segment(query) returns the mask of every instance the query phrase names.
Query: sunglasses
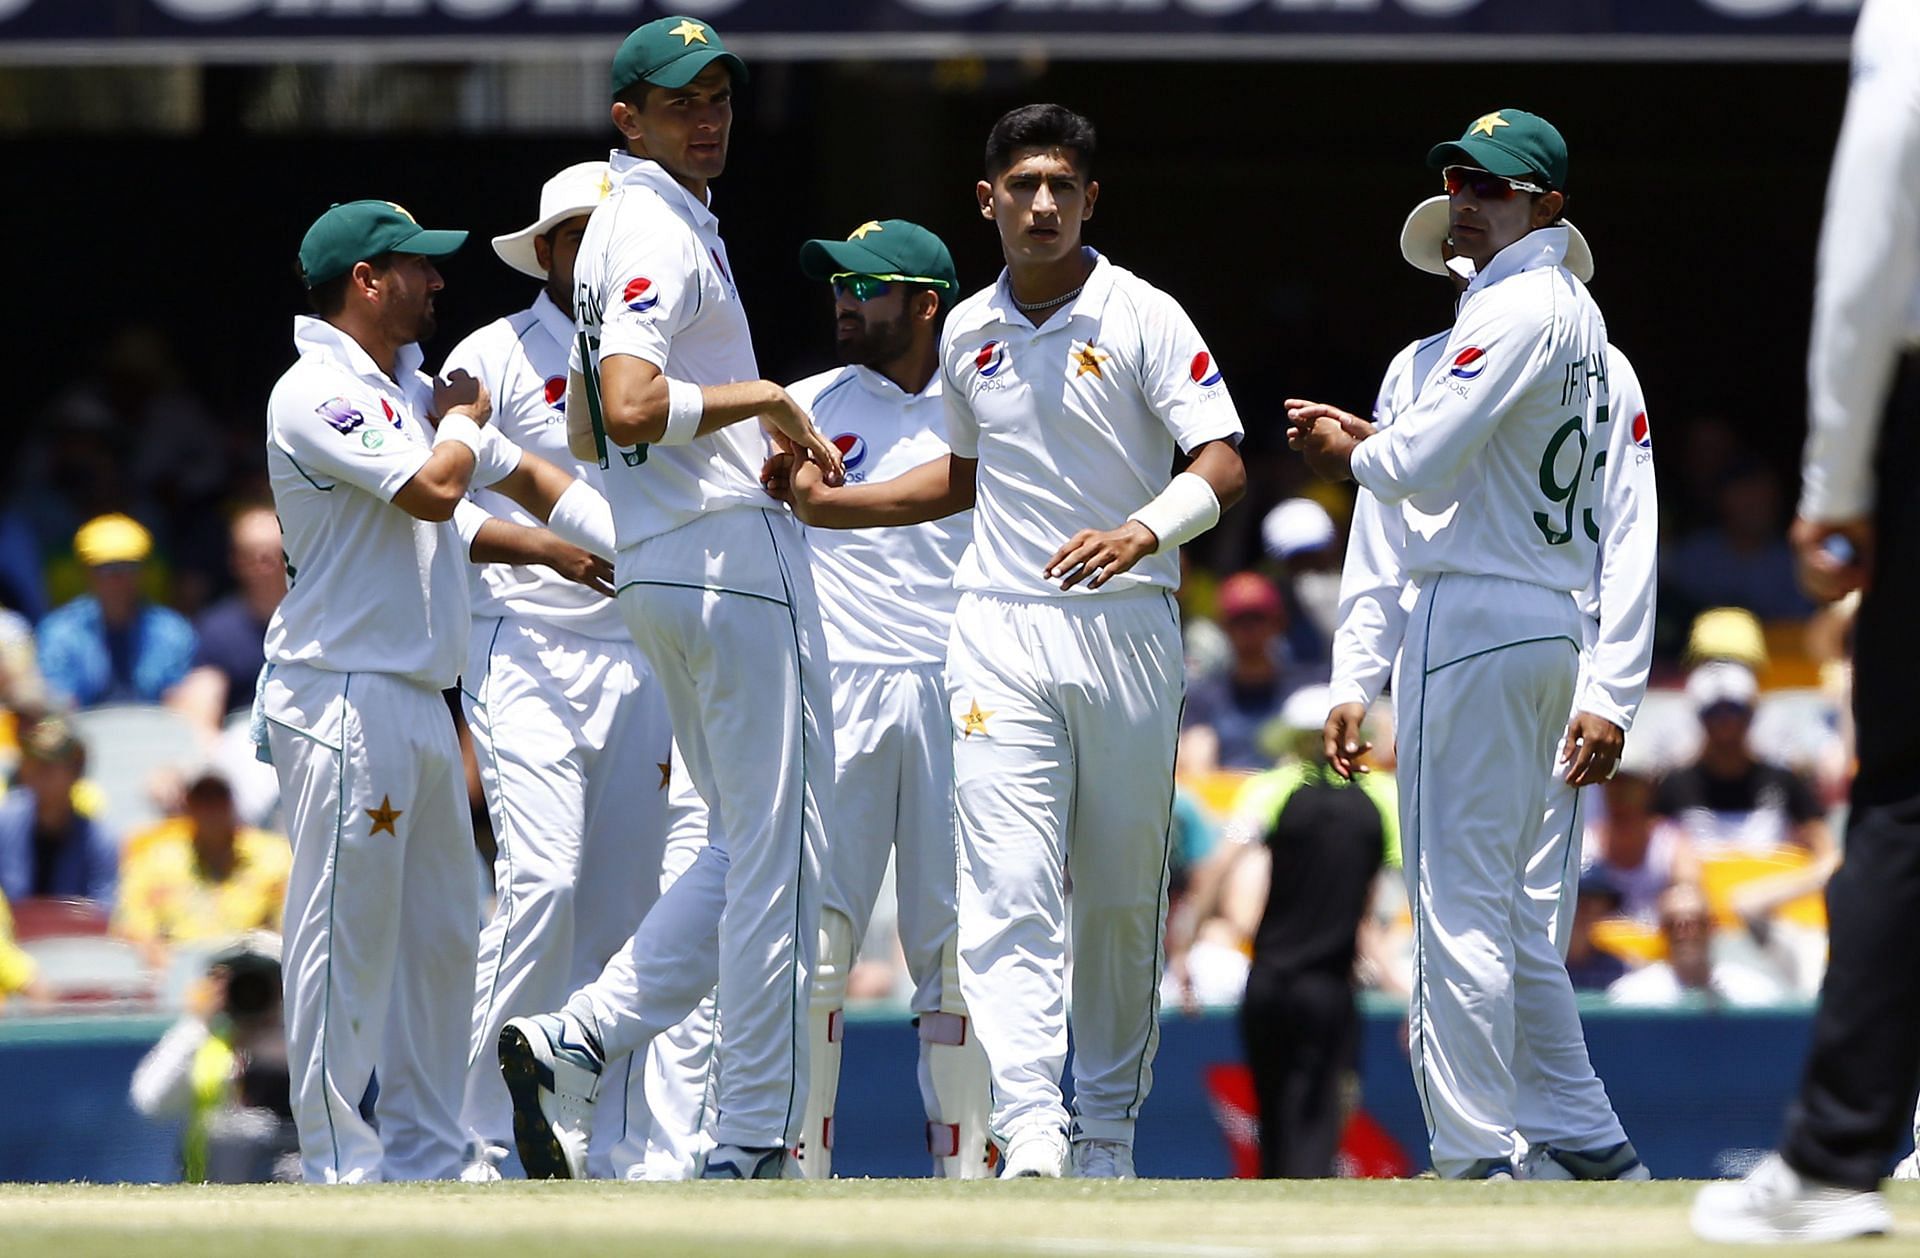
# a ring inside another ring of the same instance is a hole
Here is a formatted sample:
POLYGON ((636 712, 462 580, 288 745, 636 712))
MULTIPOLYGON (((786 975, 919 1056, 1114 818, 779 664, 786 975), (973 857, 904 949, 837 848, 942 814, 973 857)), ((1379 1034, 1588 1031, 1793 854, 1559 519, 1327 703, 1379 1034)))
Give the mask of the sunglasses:
POLYGON ((863 303, 888 294, 893 283, 906 283, 926 285, 941 289, 949 287, 947 281, 937 278, 892 274, 878 275, 848 272, 831 275, 830 280, 835 297, 851 294, 855 300, 863 303))
POLYGON ((1461 166, 1448 166, 1443 171, 1443 182, 1449 195, 1457 195, 1470 190, 1475 199, 1483 201, 1504 201, 1512 198, 1517 191, 1541 195, 1550 190, 1534 183, 1502 177, 1480 169, 1461 166))

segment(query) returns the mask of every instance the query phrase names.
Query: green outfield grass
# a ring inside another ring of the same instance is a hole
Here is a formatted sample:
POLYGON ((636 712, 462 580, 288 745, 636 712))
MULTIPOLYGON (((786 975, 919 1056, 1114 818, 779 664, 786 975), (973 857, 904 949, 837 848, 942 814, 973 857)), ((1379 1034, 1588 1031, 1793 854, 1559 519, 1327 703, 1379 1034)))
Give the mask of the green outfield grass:
MULTIPOLYGON (((1729 1252, 1692 1241, 1684 1222, 1693 1184, 1467 1184, 1424 1181, 1338 1181, 1288 1184, 1189 1181, 964 1183, 841 1180, 834 1183, 633 1185, 605 1184, 387 1185, 362 1188, 0 1185, 0 1253, 58 1258, 273 1258, 465 1258, 511 1254, 537 1258, 761 1258, 772 1255, 851 1255, 860 1258, 931 1258, 966 1255, 1165 1255, 1169 1258, 1257 1258, 1262 1255, 1672 1255, 1729 1252)), ((1920 1230, 1920 1185, 1898 1185, 1892 1195, 1903 1233, 1873 1252, 1908 1252, 1920 1230)))

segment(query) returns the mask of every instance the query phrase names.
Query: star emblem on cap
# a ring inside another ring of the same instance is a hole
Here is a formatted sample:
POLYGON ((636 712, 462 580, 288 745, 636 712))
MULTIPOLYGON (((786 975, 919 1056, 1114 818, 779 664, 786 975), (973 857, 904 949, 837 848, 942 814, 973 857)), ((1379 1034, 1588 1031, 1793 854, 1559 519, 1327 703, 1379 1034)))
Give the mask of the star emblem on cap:
POLYGON ((963 730, 963 737, 970 737, 976 732, 980 733, 983 737, 987 735, 987 719, 994 715, 994 711, 981 709, 976 699, 970 701, 970 710, 962 716, 963 730))
POLYGON ((404 812, 392 807, 389 795, 383 794, 382 802, 378 808, 364 810, 372 822, 370 836, 384 832, 397 838, 396 821, 404 812))
POLYGON ((858 227, 849 235, 848 240, 864 240, 867 235, 874 232, 884 232, 884 227, 879 221, 869 220, 858 227))
POLYGON ((1468 135, 1484 134, 1490 138, 1494 136, 1496 128, 1511 126, 1509 122, 1503 118, 1499 110, 1479 117, 1469 128, 1468 135))
POLYGON ((389 201, 385 203, 391 208, 410 221, 417 225, 417 219, 403 206, 394 202, 389 201))
POLYGON ((684 47, 696 42, 707 44, 707 28, 690 20, 683 19, 678 25, 670 29, 667 33, 682 38, 684 47))
POLYGON ((1110 357, 1097 349, 1090 341, 1070 353, 1070 359, 1077 367, 1076 377, 1091 374, 1097 378, 1105 379, 1100 365, 1110 357))

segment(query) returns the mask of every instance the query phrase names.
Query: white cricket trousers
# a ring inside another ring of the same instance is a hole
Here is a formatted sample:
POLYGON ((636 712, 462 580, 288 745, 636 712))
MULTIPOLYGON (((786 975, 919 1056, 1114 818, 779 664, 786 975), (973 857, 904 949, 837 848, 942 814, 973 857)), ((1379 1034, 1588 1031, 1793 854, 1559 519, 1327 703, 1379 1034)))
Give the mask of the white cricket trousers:
POLYGON ((1072 885, 1074 1086, 1074 1135, 1131 1142, 1135 1120, 1151 1086, 1151 1064, 1157 1045, 1175 744, 1184 692, 1183 653, 1174 599, 1163 590, 1050 599, 967 593, 960 601, 948 648, 959 866, 958 920, 961 986, 993 1071, 994 1135, 1004 1141, 1029 1124, 1068 1125, 1060 1084, 1068 1040, 1065 980, 1068 877, 1072 885))
POLYGON ((1625 1138, 1589 1062, 1561 949, 1567 924, 1560 909, 1574 820, 1574 794, 1557 780, 1556 757, 1573 701, 1584 624, 1570 595, 1520 581, 1446 572, 1425 581, 1410 620, 1398 676, 1397 725, 1404 869, 1415 928, 1409 1046, 1415 1084, 1429 1129, 1433 1167, 1443 1178, 1470 1173, 1482 1160, 1511 1158, 1516 1129, 1529 1141, 1574 1149, 1604 1148, 1625 1138))
MULTIPOLYGON (((634 925, 659 897, 673 800, 669 787, 672 735, 664 701, 637 647, 626 636, 614 641, 586 637, 550 623, 517 616, 476 620, 469 663, 462 679, 463 700, 495 837, 495 912, 481 932, 462 1122, 474 1140, 511 1148, 511 1106, 499 1070, 496 1047, 501 1028, 510 1017, 555 1009, 596 974, 631 935, 634 925)), ((611 1173, 606 1154, 625 1126, 649 1126, 643 1088, 604 1088, 594 1142, 600 1174, 611 1173)), ((689 791, 698 813, 691 840, 704 843, 704 805, 689 791)), ((696 1091, 704 1082, 704 1067, 682 1082, 696 1091)), ((608 1068, 625 1079, 629 1064, 618 1060, 608 1068)))
POLYGON ((835 664, 831 669, 838 763, 836 795, 837 821, 828 852, 824 903, 850 920, 856 947, 866 934, 891 855, 897 860, 898 929, 914 991, 911 1007, 916 1014, 942 1010, 942 951, 956 934, 956 860, 954 847, 952 737, 943 667, 936 665, 891 668, 835 664))
POLYGON ((807 1086, 807 1028, 825 836, 832 819, 834 754, 829 685, 808 553, 799 528, 785 511, 729 507, 622 550, 615 565, 621 612, 664 692, 675 734, 694 783, 709 806, 709 845, 668 890, 597 979, 568 1002, 568 1010, 595 1027, 608 1058, 640 1048, 687 1016, 718 980, 718 1113, 711 1132, 718 1143, 750 1147, 793 1146, 803 1121, 807 1086))
POLYGON ((306 1181, 336 1183, 452 1178, 463 1168, 465 1145, 459 1112, 469 1036, 477 922, 472 889, 474 848, 462 763, 451 715, 438 691, 386 674, 333 672, 294 663, 272 668, 262 698, 293 854, 285 907, 283 965, 292 1105, 306 1181), (377 1071, 376 1130, 358 1110, 377 1071))

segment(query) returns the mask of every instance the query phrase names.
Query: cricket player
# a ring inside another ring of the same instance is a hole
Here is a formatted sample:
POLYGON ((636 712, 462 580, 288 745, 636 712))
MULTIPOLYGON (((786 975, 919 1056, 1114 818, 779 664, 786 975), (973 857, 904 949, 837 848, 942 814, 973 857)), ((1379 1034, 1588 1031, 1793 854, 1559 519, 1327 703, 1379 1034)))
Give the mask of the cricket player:
MULTIPOLYGON (((1641 1169, 1586 1058, 1569 980, 1553 938, 1561 883, 1534 868, 1543 859, 1571 860, 1573 788, 1612 773, 1646 672, 1622 662, 1639 648, 1635 618, 1593 625, 1577 597, 1624 548, 1602 547, 1625 416, 1615 414, 1605 324, 1584 286, 1565 268, 1567 149, 1558 131, 1537 115, 1505 108, 1484 115, 1429 155, 1449 187, 1452 244, 1468 282, 1453 329, 1414 401, 1382 430, 1332 407, 1289 398, 1290 437, 1319 475, 1355 480, 1385 507, 1407 503, 1404 572, 1419 593, 1406 625, 1396 696, 1403 845, 1416 931, 1410 1049, 1438 1173, 1451 1178, 1511 1177, 1522 1096, 1553 1129, 1537 1133, 1553 1165, 1578 1177, 1616 1177, 1641 1169), (1543 821, 1565 834, 1543 844, 1543 821), (1596 660, 1582 688, 1582 653, 1596 660)), ((1337 768, 1350 772, 1360 750, 1358 697, 1349 684, 1327 725, 1337 768)))
POLYGON ((614 189, 591 217, 575 263, 575 334, 566 411, 572 451, 602 463, 615 525, 620 612, 664 692, 677 743, 709 812, 710 844, 655 905, 600 976, 554 1013, 508 1020, 500 1036, 501 1067, 515 1108, 515 1139, 530 1176, 581 1177, 604 1064, 675 1025, 719 982, 718 1115, 704 1175, 762 1179, 786 1175, 806 1106, 808 1000, 819 908, 817 883, 832 795, 833 744, 824 648, 805 544, 791 513, 766 501, 758 479, 768 449, 766 433, 842 476, 841 455, 784 389, 759 377, 741 297, 710 201, 709 183, 725 170, 734 91, 747 72, 710 24, 674 16, 640 26, 623 42, 612 65, 612 118, 628 145, 609 159, 614 189))
POLYGON ((1185 677, 1177 611, 1178 545, 1202 534, 1244 491, 1240 422, 1216 362, 1174 299, 1080 243, 1098 201, 1093 124, 1059 105, 1028 105, 1003 116, 990 133, 977 197, 982 216, 995 224, 1007 265, 997 283, 960 304, 948 319, 940 358, 951 454, 883 484, 824 486, 814 469, 796 466, 791 487, 806 519, 824 508, 867 525, 916 523, 975 506, 974 534, 955 577, 961 595, 948 645, 948 692, 954 731, 961 989, 992 1067, 995 1138, 1005 1146, 1002 1176, 1061 1176, 1070 1152, 1077 1175, 1131 1178, 1134 1124, 1149 1089, 1157 1034, 1174 754, 1185 677), (1069 1115, 1059 1083, 1067 1047, 1066 876, 1072 866, 1074 1101, 1069 1115), (1168 481, 1176 446, 1191 462, 1168 481))
POLYGON ((572 478, 479 426, 490 414, 487 392, 471 376, 437 383, 421 373, 418 341, 434 330, 433 296, 443 284, 432 260, 456 250, 466 233, 424 230, 402 207, 381 200, 334 205, 309 228, 298 255, 316 317, 295 320, 297 359, 269 398, 266 458, 286 555, 289 589, 269 624, 259 706, 281 787, 294 859, 286 897, 284 962, 292 1102, 306 1180, 327 1183, 455 1177, 462 1169, 465 1140, 458 1120, 476 932, 471 900, 472 834, 456 737, 439 691, 453 685, 467 654, 466 560, 551 558, 577 579, 605 584, 606 564, 539 531, 492 520, 463 500, 470 483, 499 484, 539 518, 548 517, 572 478), (377 1127, 360 1110, 378 1068, 377 1127))
MULTIPOLYGON (((958 977, 952 735, 943 676, 947 644, 957 600, 953 574, 973 528, 965 513, 902 528, 811 529, 809 534, 833 684, 838 827, 828 853, 811 1016, 812 1076, 801 1161, 808 1178, 830 1177, 848 974, 869 923, 891 853, 895 861, 900 936, 915 989, 912 1004, 920 1045, 919 1079, 936 1175, 972 1179, 989 1174, 987 1059, 970 1024, 958 977)), ((913 223, 891 219, 864 223, 846 240, 811 240, 801 248, 800 265, 809 278, 833 284, 836 349, 845 366, 800 381, 789 390, 842 451, 850 483, 884 480, 948 455, 938 349, 942 319, 959 295, 950 251, 936 235, 913 223)), ((787 467, 784 454, 769 469, 787 467)))
POLYGON ((1920 598, 1920 503, 1908 473, 1920 451, 1920 376, 1916 376, 1914 318, 1920 278, 1920 8, 1894 0, 1865 0, 1853 38, 1851 88, 1828 182, 1808 360, 1809 427, 1799 508, 1790 533, 1802 587, 1823 603, 1861 592, 1855 629, 1853 705, 1858 762, 1850 793, 1844 861, 1827 888, 1831 947, 1803 1077, 1780 1144, 1743 1182, 1704 1187, 1691 1210, 1693 1230, 1708 1241, 1759 1243, 1830 1241, 1891 1231, 1894 1220, 1878 1184, 1896 1148, 1920 1067, 1920 936, 1913 927, 1920 896, 1920 741, 1914 722, 1920 691, 1911 635, 1920 598))
MULTIPOLYGON (((494 1048, 509 1016, 552 1009, 596 975, 660 894, 670 822, 671 729, 661 692, 609 597, 535 565, 491 564, 469 568, 474 628, 461 690, 496 840, 494 916, 481 932, 462 1123, 477 1153, 466 1174, 476 1180, 499 1177, 486 1154, 503 1155, 510 1141, 511 1111, 494 1048)), ((518 445, 570 470, 577 479, 553 510, 602 534, 602 554, 613 554, 613 531, 599 464, 576 461, 567 449, 564 417, 574 261, 590 215, 611 189, 607 163, 593 160, 568 167, 543 185, 537 222, 492 242, 503 262, 544 283, 531 307, 474 331, 450 353, 442 374, 467 373, 484 384, 493 403, 492 427, 518 445)), ((645 1129, 689 1172, 697 1162, 696 1133, 653 1122, 646 1103, 645 1072, 623 1059, 612 1064, 620 1086, 604 1090, 599 1107, 620 1112, 595 1149, 597 1175, 623 1175, 645 1157, 645 1147, 616 1154, 607 1133, 645 1129)), ((662 1063, 684 1090, 698 1096, 706 1076, 706 1040, 696 1036, 689 1057, 662 1063)), ((541 523, 499 493, 480 489, 472 497, 489 514, 530 527, 541 523)), ((698 816, 674 828, 697 846, 704 843, 705 811, 696 792, 684 792, 698 816)))
MULTIPOLYGON (((1593 513, 1599 534, 1594 580, 1579 596, 1588 622, 1577 710, 1603 712, 1625 732, 1643 696, 1651 656, 1658 521, 1649 435, 1638 379, 1624 353, 1607 346, 1612 405, 1611 447, 1595 458, 1609 470, 1605 498, 1593 513)), ((1609 1141, 1620 1126, 1588 1060, 1577 1015, 1536 946, 1525 950, 1515 977, 1514 1113, 1523 1159, 1514 1168, 1524 1178, 1640 1179, 1650 1175, 1629 1143, 1609 1141)), ((1445 525, 1445 518, 1422 515, 1409 503, 1386 509, 1364 488, 1357 497, 1343 579, 1340 626, 1335 640, 1336 707, 1328 726, 1328 751, 1349 774, 1356 770, 1345 744, 1357 738, 1361 719, 1384 685, 1403 643, 1407 619, 1419 591, 1407 582, 1406 551, 1409 531, 1426 536, 1445 525)), ((1526 864, 1526 907, 1559 959, 1565 956, 1576 888, 1579 786, 1561 775, 1551 778, 1539 839, 1526 864)), ((1373 410, 1378 430, 1411 409, 1440 360, 1448 338, 1444 333, 1409 344, 1392 362, 1373 410)), ((1450 197, 1427 199, 1409 215, 1401 237, 1401 253, 1415 268, 1448 277, 1463 291, 1467 279, 1451 269, 1450 197)), ((1573 223, 1563 220, 1568 240, 1564 266, 1583 285, 1594 273, 1590 247, 1573 223)))

